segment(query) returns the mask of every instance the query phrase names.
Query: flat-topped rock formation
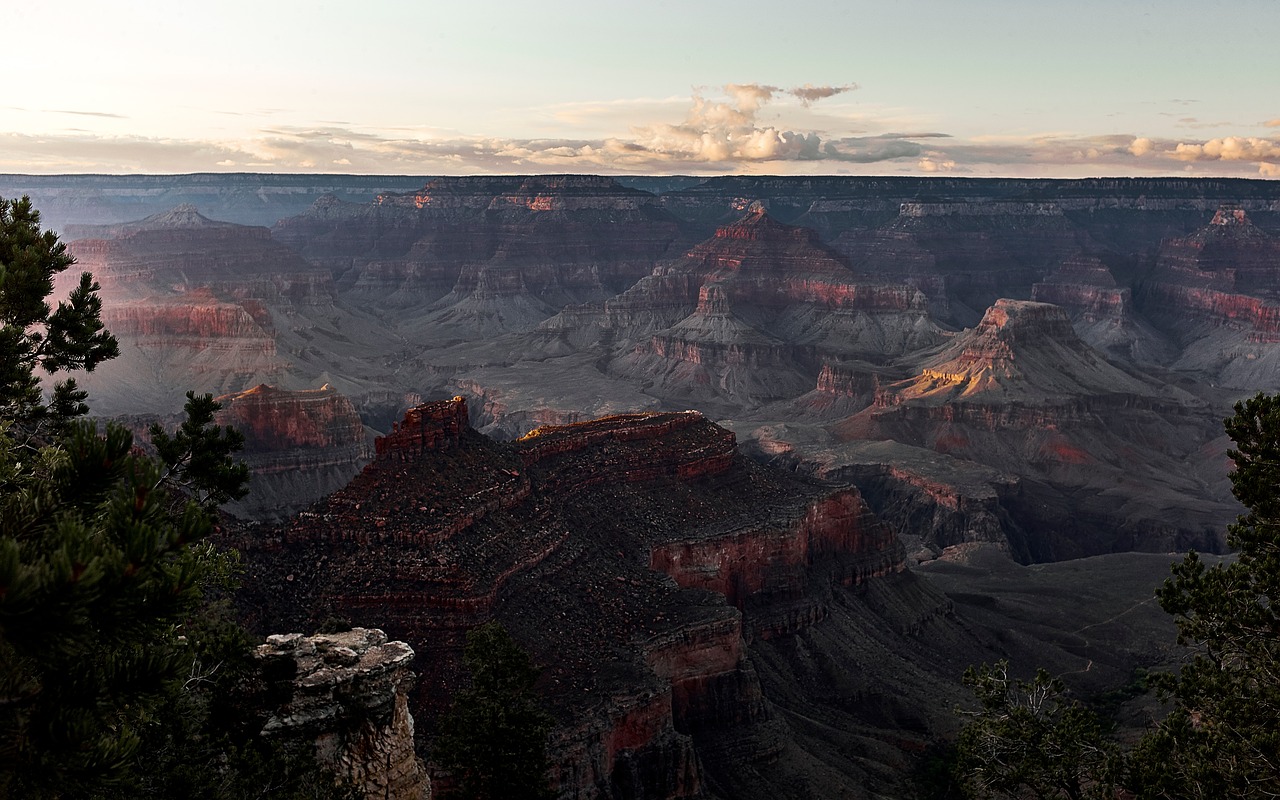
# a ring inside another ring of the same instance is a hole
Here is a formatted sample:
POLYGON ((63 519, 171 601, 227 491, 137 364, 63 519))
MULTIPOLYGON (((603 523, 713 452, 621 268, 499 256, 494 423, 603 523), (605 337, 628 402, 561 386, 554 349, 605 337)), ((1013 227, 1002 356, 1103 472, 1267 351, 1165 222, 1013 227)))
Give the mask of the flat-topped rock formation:
POLYGON ((402 641, 389 641, 381 629, 354 628, 348 631, 305 636, 299 633, 269 636, 254 652, 268 686, 267 696, 286 698, 281 706, 270 710, 262 732, 264 736, 292 741, 302 745, 313 744, 317 762, 354 790, 358 798, 369 800, 430 800, 430 782, 414 748, 414 722, 408 709, 408 692, 414 676, 409 667, 415 652, 402 641))
MULTIPOLYGON (((770 655, 810 630, 883 625, 894 631, 933 624, 946 605, 903 574, 902 549, 851 488, 762 469, 738 453, 734 436, 696 412, 627 414, 539 430, 506 445, 484 438, 467 426, 466 400, 456 399, 412 408, 399 428, 378 442, 378 457, 350 485, 278 529, 254 531, 244 547, 259 619, 278 626, 339 613, 361 624, 374 618, 420 653, 417 697, 427 725, 460 682, 459 658, 464 630, 490 619, 500 619, 546 670, 539 685, 560 722, 551 742, 563 796, 697 796, 724 780, 738 781, 768 762, 798 763, 804 746, 788 742, 787 723, 761 683, 753 663, 755 647, 770 655), (856 598, 868 592, 881 597, 882 618, 856 598)), ((876 721, 857 723, 875 737, 876 721)), ((839 767, 857 773, 856 757, 839 767)))

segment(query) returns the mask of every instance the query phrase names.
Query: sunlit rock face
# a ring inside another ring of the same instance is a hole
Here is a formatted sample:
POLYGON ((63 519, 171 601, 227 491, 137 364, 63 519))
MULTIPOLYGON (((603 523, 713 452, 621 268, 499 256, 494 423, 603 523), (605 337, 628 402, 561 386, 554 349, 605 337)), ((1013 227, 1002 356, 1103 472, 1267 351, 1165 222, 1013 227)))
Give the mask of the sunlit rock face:
POLYGON ((914 377, 881 387, 872 406, 840 423, 836 430, 847 439, 892 439, 1022 476, 1021 503, 1026 537, 1008 543, 1019 558, 1054 559, 1122 549, 1162 550, 1220 546, 1215 531, 1231 513, 1230 507, 1205 497, 1196 472, 1217 466, 1206 450, 1217 434, 1215 417, 1200 400, 1142 374, 1121 369, 1078 338, 1065 311, 1054 305, 1001 299, 987 311, 979 325, 924 362, 914 377), (1044 509, 1076 508, 1072 515, 1036 512, 1036 502, 1044 509))
POLYGON ((292 391, 261 384, 246 391, 215 398, 223 406, 216 416, 217 423, 235 428, 245 436, 245 448, 238 457, 251 467, 250 496, 227 507, 233 513, 258 519, 281 519, 346 485, 372 457, 372 450, 361 419, 351 401, 327 385, 315 390, 292 391))
POLYGON ((459 398, 413 408, 392 434, 378 441, 378 457, 347 487, 279 528, 253 531, 243 546, 260 623, 296 625, 337 612, 359 623, 375 618, 419 653, 416 697, 426 728, 463 679, 459 665, 463 631, 492 618, 503 622, 546 670, 539 684, 559 722, 550 744, 562 797, 705 796, 714 782, 743 780, 763 765, 797 757, 775 703, 788 704, 785 692, 771 698, 758 674, 753 648, 776 651, 820 628, 889 624, 858 599, 868 592, 883 594, 893 611, 932 631, 946 603, 903 573, 903 550, 852 488, 763 469, 739 454, 734 436, 696 412, 628 414, 537 430, 515 443, 497 443, 469 428, 466 400, 459 398))

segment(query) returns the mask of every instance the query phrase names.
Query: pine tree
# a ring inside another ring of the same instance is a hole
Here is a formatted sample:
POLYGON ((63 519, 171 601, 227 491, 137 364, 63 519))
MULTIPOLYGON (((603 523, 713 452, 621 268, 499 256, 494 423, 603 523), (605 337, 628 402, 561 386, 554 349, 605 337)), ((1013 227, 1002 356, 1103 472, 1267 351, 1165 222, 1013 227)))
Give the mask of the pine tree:
POLYGON ((52 309, 47 301, 54 289, 54 277, 75 263, 52 231, 41 231, 39 214, 26 196, 19 200, 0 199, 0 419, 11 421, 27 435, 44 428, 55 429, 72 417, 87 414, 86 395, 71 378, 55 384, 51 401, 44 402, 37 368, 52 375, 62 371, 89 371, 118 354, 118 343, 102 326, 99 287, 86 272, 66 299, 52 309))
POLYGON ((86 272, 66 300, 50 308, 55 276, 73 263, 54 233, 40 230, 38 215, 27 199, 0 202, 0 797, 86 797, 138 773, 140 733, 190 676, 202 645, 183 634, 218 563, 214 550, 194 547, 214 530, 213 506, 218 500, 243 495, 246 472, 229 458, 240 444, 236 436, 209 423, 217 404, 189 394, 187 423, 175 437, 165 437, 165 467, 136 451, 130 431, 109 423, 101 433, 94 424, 74 419, 87 411, 84 394, 71 378, 57 383, 46 401, 39 374, 91 369, 117 354, 116 340, 102 326, 97 286, 86 272), (179 480, 202 504, 169 491, 179 480))
POLYGON ((472 677, 471 688, 461 691, 441 723, 434 754, 436 762, 453 773, 458 797, 470 800, 546 800, 552 796, 547 781, 546 739, 551 727, 551 718, 539 707, 533 687, 540 672, 499 622, 490 622, 469 632, 463 660, 472 677))
POLYGON ((1235 405, 1235 415, 1225 421, 1226 430, 1236 447, 1228 452, 1236 467, 1230 476, 1235 497, 1249 510, 1228 531, 1228 544, 1238 552, 1233 560, 1209 567, 1193 552, 1173 568, 1174 574, 1158 593, 1161 606, 1178 620, 1179 643, 1193 647, 1194 657, 1177 675, 1165 677, 1159 685, 1174 701, 1173 710, 1135 754, 1133 786, 1141 797, 1218 798, 1272 798, 1280 796, 1280 396, 1259 395, 1235 405))
POLYGON ((1004 668, 971 670, 967 677, 983 705, 957 739, 956 777, 969 785, 971 796, 1039 797, 1080 796, 1077 791, 1149 799, 1280 798, 1280 396, 1259 395, 1234 405, 1234 415, 1223 423, 1236 448, 1227 452, 1236 466, 1230 476, 1235 496, 1249 511, 1228 529, 1228 542, 1237 554, 1210 567, 1193 551, 1173 567, 1173 574, 1156 594, 1163 608, 1177 619, 1180 644, 1190 647, 1192 655, 1176 674, 1148 675, 1148 680, 1171 704, 1170 712, 1127 753, 1103 737, 1097 720, 1084 708, 1062 700, 1062 685, 1043 673, 1032 683, 1014 682, 1012 692, 1004 668))
POLYGON ((1112 797, 1114 774, 1119 765, 1120 748, 1106 737, 1104 725, 1095 713, 1077 701, 1068 698, 1063 682, 1041 669, 1030 682, 1009 677, 1007 661, 971 668, 965 672, 964 683, 973 690, 981 709, 966 714, 973 720, 964 727, 957 741, 954 774, 966 796, 981 800, 992 798, 1064 798, 1071 799, 1112 797))

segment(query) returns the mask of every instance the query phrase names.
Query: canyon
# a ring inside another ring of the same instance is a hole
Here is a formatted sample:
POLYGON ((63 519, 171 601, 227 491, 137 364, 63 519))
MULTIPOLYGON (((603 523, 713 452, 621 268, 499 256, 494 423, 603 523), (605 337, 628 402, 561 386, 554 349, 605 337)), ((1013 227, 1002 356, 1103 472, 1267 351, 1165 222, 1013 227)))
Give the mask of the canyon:
POLYGON ((307 630, 332 613, 406 641, 418 654, 413 693, 421 754, 429 756, 432 724, 461 682, 460 647, 467 628, 498 618, 546 670, 538 686, 558 721, 551 745, 561 797, 800 797, 900 795, 919 754, 949 734, 962 664, 1005 656, 1073 671, 1080 686, 1101 692, 1174 655, 1154 643, 1167 630, 1151 617, 1101 624, 1149 596, 1173 551, 1223 552, 1223 533, 1240 509, 1230 497, 1222 422, 1236 399, 1280 388, 1280 189, 1275 182, 1189 179, 641 178, 514 176, 343 181, 299 177, 288 204, 221 214, 244 200, 241 183, 177 178, 143 202, 134 184, 93 178, 77 200, 68 185, 7 177, 51 197, 71 251, 102 285, 105 318, 123 354, 86 378, 96 414, 173 421, 187 389, 219 395, 222 421, 245 431, 256 484, 225 536, 246 555, 249 614, 261 631, 307 630), (1075 645, 1072 632, 1097 622, 1105 638, 1075 645), (1028 602, 1053 609, 1053 622, 1027 616, 1028 602), (1072 591, 1098 599, 1075 609, 1072 591))

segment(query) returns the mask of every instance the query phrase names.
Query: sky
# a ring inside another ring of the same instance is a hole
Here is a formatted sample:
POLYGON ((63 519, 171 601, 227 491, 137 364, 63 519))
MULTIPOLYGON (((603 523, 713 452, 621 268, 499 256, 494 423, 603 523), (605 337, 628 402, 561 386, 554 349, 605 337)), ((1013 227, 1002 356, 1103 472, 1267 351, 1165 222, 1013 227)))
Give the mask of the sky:
POLYGON ((1275 0, 878 0, 735 0, 433 0, 144 2, 140 0, 0 0, 6 75, 0 95, 0 173, 285 172, 436 175, 497 173, 958 175, 1052 177, 1171 175, 1280 178, 1280 3, 1275 0))

